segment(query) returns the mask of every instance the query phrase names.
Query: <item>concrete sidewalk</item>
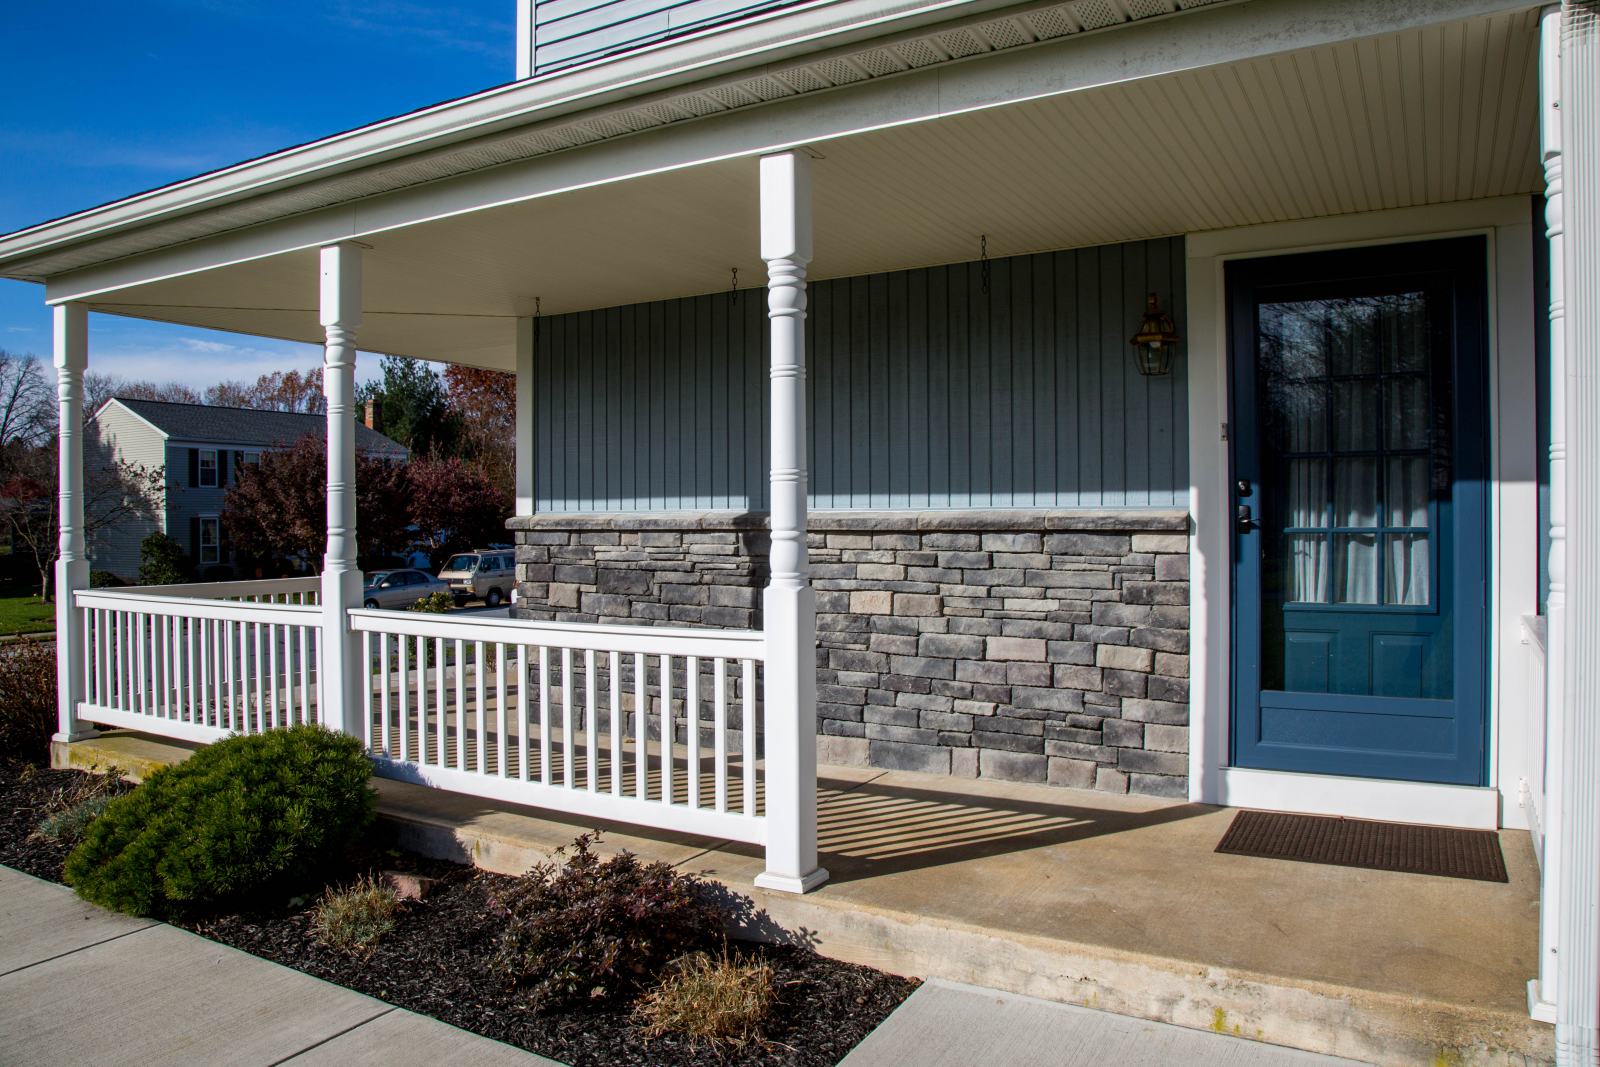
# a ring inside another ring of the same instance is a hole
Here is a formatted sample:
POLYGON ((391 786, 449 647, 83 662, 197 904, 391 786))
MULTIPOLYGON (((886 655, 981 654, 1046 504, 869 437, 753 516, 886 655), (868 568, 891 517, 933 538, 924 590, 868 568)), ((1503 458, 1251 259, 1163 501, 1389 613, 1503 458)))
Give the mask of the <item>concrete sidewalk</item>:
POLYGON ((423 1017, 164 924, 109 913, 79 900, 70 890, 0 866, 0 1064, 39 1067, 112 1061, 155 1064, 319 1065, 405 1067, 449 1062, 460 1067, 561 1067, 552 1061, 423 1017))
POLYGON ((1174 1064, 1196 1067, 1352 1067, 1357 1063, 1229 1036, 1198 1031, 939 980, 929 980, 843 1060, 840 1067, 970 1067, 974 1064, 1002 1064, 1008 1067, 1167 1067, 1174 1064))

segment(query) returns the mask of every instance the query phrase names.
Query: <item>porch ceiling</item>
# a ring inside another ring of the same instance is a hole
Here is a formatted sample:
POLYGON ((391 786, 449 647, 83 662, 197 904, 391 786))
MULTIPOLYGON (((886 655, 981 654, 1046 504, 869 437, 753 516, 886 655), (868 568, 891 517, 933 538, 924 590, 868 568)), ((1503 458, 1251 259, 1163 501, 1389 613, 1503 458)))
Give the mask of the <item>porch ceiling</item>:
MULTIPOLYGON (((1540 187, 1536 114, 1537 14, 1528 10, 994 108, 820 143, 815 177, 816 279, 976 259, 980 233, 996 256, 1343 213, 1533 192, 1540 187)), ((728 160, 443 219, 375 237, 366 260, 366 316, 360 348, 503 369, 513 366, 515 318, 533 313, 537 298, 545 315, 724 290, 737 266, 742 287, 765 282, 756 250, 757 181, 754 159, 728 160)), ((90 307, 105 312, 318 343, 316 255, 306 250, 103 294, 90 307)))

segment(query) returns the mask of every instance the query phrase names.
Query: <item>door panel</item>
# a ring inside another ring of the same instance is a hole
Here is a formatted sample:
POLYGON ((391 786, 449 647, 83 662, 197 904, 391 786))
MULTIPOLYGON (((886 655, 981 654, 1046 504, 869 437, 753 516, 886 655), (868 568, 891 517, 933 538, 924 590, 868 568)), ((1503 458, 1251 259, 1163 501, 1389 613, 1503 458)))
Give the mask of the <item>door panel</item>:
POLYGON ((1319 253, 1231 263, 1228 272, 1233 380, 1233 461, 1238 514, 1234 539, 1234 763, 1241 766, 1439 782, 1480 783, 1484 776, 1486 567, 1484 337, 1485 244, 1480 237, 1344 252, 1319 253))

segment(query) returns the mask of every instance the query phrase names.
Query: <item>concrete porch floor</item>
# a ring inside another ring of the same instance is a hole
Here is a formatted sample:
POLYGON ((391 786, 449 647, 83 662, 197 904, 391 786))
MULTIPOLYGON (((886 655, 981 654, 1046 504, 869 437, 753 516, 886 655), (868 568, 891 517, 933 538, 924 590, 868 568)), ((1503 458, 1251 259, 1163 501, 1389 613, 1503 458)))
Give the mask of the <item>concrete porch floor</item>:
MULTIPOLYGON (((755 890, 760 850, 727 842, 607 827, 603 850, 629 850, 716 880, 753 902, 752 935, 801 930, 823 953, 904 974, 947 979, 1378 1063, 1541 1063, 1553 1060, 1553 1030, 1527 1017, 1525 984, 1536 968, 1538 876, 1527 833, 1500 833, 1511 882, 1499 884, 1220 855, 1213 851, 1234 813, 1226 809, 1041 786, 825 766, 820 785, 820 846, 831 881, 806 897, 755 890)), ((380 779, 380 809, 412 848, 518 874, 587 827, 581 821, 380 779)), ((182 758, 185 747, 124 734, 79 743, 57 752, 57 765, 115 764, 132 770, 182 758)))

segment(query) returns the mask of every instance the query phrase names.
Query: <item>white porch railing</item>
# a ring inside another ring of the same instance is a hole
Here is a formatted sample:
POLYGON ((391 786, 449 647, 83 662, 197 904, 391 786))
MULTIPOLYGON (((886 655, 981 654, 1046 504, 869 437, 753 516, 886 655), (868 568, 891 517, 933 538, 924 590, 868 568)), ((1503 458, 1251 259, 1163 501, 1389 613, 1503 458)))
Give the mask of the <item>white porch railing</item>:
POLYGON ((73 598, 84 623, 85 651, 84 700, 79 716, 88 721, 197 742, 320 720, 321 609, 316 605, 316 579, 78 591, 73 598))
POLYGON ((759 680, 766 645, 760 632, 563 624, 362 610, 350 611, 351 628, 363 635, 363 654, 373 682, 364 689, 364 737, 382 775, 466 793, 645 826, 764 844, 758 760, 759 680))
MULTIPOLYGON (((760 632, 562 624, 359 609, 348 612, 349 630, 359 634, 368 677, 355 723, 380 775, 477 796, 643 826, 763 844, 766 839, 760 753, 760 688, 766 645, 760 632)), ((79 591, 74 599, 83 621, 87 658, 81 720, 196 742, 322 720, 331 699, 322 689, 323 612, 315 579, 79 591)))

